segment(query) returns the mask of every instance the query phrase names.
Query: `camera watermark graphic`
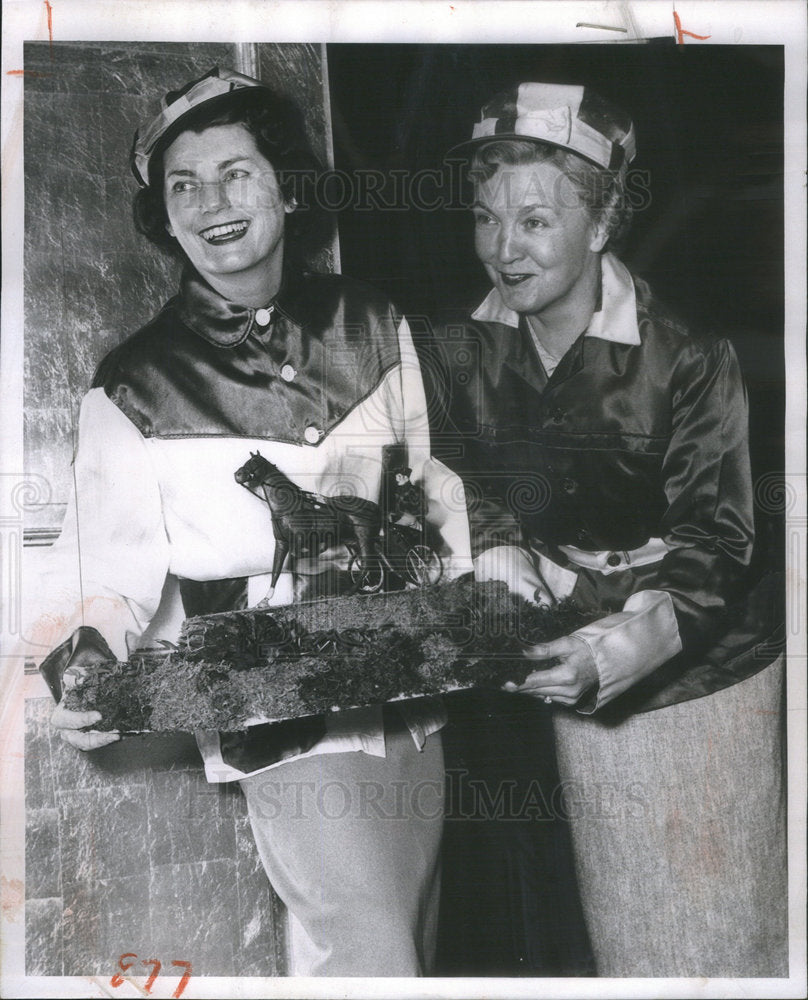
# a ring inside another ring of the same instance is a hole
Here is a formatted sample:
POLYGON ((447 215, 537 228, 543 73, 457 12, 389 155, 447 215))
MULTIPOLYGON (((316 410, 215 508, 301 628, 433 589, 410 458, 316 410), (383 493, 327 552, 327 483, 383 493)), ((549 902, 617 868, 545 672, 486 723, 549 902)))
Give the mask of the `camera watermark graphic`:
POLYGON ((806 486, 806 475, 773 471, 760 476, 754 484, 754 499, 757 510, 766 517, 771 518, 783 533, 782 540, 786 568, 785 595, 785 619, 781 628, 768 643, 762 644, 757 651, 760 658, 781 651, 788 639, 804 635, 807 626, 804 589, 808 567, 806 563, 806 552, 808 548, 808 519, 805 508, 806 486))
POLYGON ((21 640, 24 622, 23 559, 23 549, 25 542, 26 514, 42 508, 51 501, 51 485, 44 476, 30 473, 0 473, 0 643, 2 647, 2 655, 9 655, 11 645, 21 640))

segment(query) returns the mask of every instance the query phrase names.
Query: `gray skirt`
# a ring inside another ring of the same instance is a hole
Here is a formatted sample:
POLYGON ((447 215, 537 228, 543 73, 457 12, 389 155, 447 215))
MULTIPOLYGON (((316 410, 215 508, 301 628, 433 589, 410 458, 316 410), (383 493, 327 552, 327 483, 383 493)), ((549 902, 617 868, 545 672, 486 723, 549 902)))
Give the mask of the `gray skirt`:
POLYGON ((786 826, 784 746, 784 664, 782 656, 760 673, 718 693, 608 724, 570 712, 555 711, 554 719, 563 806, 570 819, 578 880, 599 977, 775 977, 788 975, 786 826))

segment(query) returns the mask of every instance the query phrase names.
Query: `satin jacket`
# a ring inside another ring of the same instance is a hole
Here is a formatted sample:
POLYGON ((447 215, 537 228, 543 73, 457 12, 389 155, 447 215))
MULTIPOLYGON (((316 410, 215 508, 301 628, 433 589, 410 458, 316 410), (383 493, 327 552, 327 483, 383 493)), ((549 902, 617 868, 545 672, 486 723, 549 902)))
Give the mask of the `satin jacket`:
POLYGON ((93 381, 147 438, 255 437, 301 446, 315 446, 379 387, 383 377, 400 363, 398 328, 401 321, 382 294, 337 275, 310 274, 286 283, 270 310, 256 310, 229 303, 193 275, 185 275, 181 291, 149 324, 114 350, 102 362, 93 381))
MULTIPOLYGON (((102 362, 82 406, 74 467, 76 488, 42 585, 44 613, 36 631, 53 650, 41 667, 58 699, 62 674, 72 660, 106 642, 118 658, 162 638, 174 642, 183 616, 254 605, 266 595, 276 542, 267 505, 236 482, 233 474, 256 448, 304 490, 327 495, 348 493, 379 503, 386 465, 408 464, 428 495, 450 553, 468 548, 468 528, 460 511, 452 518, 440 502, 448 470, 431 461, 424 390, 407 323, 376 290, 336 275, 305 275, 286 285, 267 309, 242 308, 222 298, 193 272, 185 274, 180 291, 151 322, 112 351, 102 362)), ((362 750, 384 756, 380 706, 305 721, 255 726, 245 735, 200 738, 209 780, 231 780, 301 754, 362 750)), ((306 573, 281 575, 272 604, 301 599, 301 585, 317 585, 322 569, 346 569, 346 565, 326 567, 320 559, 306 573)), ((402 709, 417 744, 443 724, 440 704, 402 709)))
POLYGON ((601 676, 601 689, 595 709, 628 690, 619 677, 622 661, 646 657, 642 683, 620 703, 646 709, 705 694, 754 673, 772 659, 751 649, 772 631, 770 592, 749 603, 747 573, 754 540, 752 487, 748 451, 746 393, 732 344, 691 332, 654 298, 646 283, 632 276, 614 256, 603 259, 602 308, 548 376, 527 323, 505 307, 495 289, 474 314, 448 323, 439 338, 445 404, 437 454, 464 479, 471 521, 473 550, 479 564, 504 546, 519 546, 530 553, 545 598, 571 595, 586 608, 603 612, 604 621, 577 633, 591 644, 601 676))

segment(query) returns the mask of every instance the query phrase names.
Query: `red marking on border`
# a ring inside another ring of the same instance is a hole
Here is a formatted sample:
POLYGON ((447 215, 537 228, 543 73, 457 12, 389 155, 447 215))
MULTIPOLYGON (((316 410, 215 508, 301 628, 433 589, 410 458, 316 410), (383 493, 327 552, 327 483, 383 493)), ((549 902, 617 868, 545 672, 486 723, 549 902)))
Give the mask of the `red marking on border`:
POLYGON ((153 984, 160 972, 162 966, 160 961, 157 959, 150 959, 146 960, 142 960, 141 964, 145 966, 152 966, 152 971, 147 981, 144 986, 146 993, 150 995, 153 984))
MULTIPOLYGON (((172 960, 171 965, 182 968, 185 970, 175 991, 172 995, 173 1000, 179 1000, 183 993, 192 975, 192 967, 190 961, 172 960)), ((161 972, 162 964, 159 959, 147 959, 139 961, 142 966, 151 967, 152 970, 141 992, 145 995, 149 995, 154 984, 161 972)), ((134 965, 138 957, 135 953, 124 953, 119 957, 118 964, 123 973, 129 971, 134 965), (127 959, 133 960, 125 963, 127 959)), ((121 986, 124 981, 129 981, 139 989, 134 981, 127 977, 126 979, 119 973, 115 973, 110 980, 110 985, 115 988, 121 986)))
POLYGON ((42 78, 51 76, 52 74, 20 69, 15 70, 8 70, 6 75, 38 77, 42 78))
POLYGON ((174 960, 171 964, 174 966, 182 967, 186 969, 174 993, 172 994, 173 1000, 179 1000, 192 974, 192 967, 190 962, 174 960))
MULTIPOLYGON (((135 953, 124 953, 119 957, 118 964, 122 971, 126 972, 134 965, 134 961, 124 965, 124 959, 131 958, 136 960, 137 956, 135 953)), ((113 975, 110 981, 110 985, 116 988, 122 985, 125 979, 119 974, 117 973, 113 975)))
POLYGON ((682 28, 680 19, 678 13, 674 9, 673 14, 674 21, 677 37, 677 44, 684 44, 684 36, 686 35, 698 40, 704 40, 709 39, 712 35, 700 35, 684 29, 682 28))
POLYGON ((47 16, 47 21, 49 37, 49 44, 52 49, 53 39, 52 14, 53 11, 52 6, 49 0, 44 0, 44 4, 46 8, 47 16))

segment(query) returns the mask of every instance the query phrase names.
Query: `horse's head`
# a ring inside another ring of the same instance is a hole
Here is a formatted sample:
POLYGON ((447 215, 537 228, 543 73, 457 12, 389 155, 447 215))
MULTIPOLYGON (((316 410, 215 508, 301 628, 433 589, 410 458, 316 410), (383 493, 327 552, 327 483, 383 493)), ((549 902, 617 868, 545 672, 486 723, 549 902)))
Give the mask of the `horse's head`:
POLYGON ((276 468, 268 460, 261 456, 260 452, 251 452, 249 460, 234 473, 234 477, 237 483, 248 488, 261 484, 268 473, 276 468))

